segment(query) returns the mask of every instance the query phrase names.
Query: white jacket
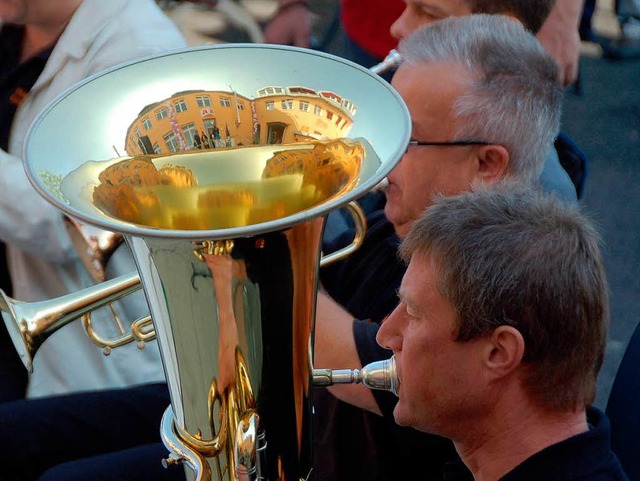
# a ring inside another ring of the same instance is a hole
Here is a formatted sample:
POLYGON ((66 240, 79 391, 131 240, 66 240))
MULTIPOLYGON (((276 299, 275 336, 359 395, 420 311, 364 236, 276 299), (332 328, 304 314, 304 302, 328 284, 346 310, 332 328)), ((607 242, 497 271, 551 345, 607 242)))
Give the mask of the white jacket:
MULTIPOLYGON (((84 0, 57 43, 42 73, 16 113, 9 141, 9 153, 0 150, 0 236, 7 245, 8 259, 16 299, 34 301, 50 299, 94 284, 73 248, 64 226, 62 214, 39 195, 28 181, 22 163, 22 153, 24 138, 30 125, 39 112, 58 95, 82 79, 116 64, 187 45, 175 25, 166 17, 152 0, 84 0)), ((38 351, 34 360, 34 371, 29 380, 28 398, 64 393, 120 387, 164 380, 156 342, 149 343, 141 352, 133 344, 115 349, 108 358, 102 355, 102 351, 88 340, 79 321, 75 321, 53 334, 38 351)), ((145 313, 147 309, 142 293, 116 305, 124 320, 145 313)), ((128 248, 124 245, 115 255, 112 270, 121 275, 135 268, 128 248)), ((110 314, 104 310, 94 313, 94 326, 104 333, 105 318, 110 332, 115 333, 110 314)))

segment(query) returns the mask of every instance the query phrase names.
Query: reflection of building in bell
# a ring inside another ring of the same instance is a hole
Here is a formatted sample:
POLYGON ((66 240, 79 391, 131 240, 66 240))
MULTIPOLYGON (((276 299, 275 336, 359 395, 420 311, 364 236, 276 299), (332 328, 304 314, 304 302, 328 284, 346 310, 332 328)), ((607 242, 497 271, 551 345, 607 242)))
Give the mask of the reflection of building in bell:
POLYGON ((365 151, 360 142, 347 140, 335 140, 316 144, 310 149, 301 149, 285 150, 274 153, 273 157, 267 161, 261 177, 265 179, 294 174, 299 174, 303 176, 302 187, 312 186, 323 195, 333 195, 341 189, 349 189, 355 187, 364 157, 365 151))
MULTIPOLYGON (((147 187, 162 186, 182 188, 197 186, 197 180, 193 174, 187 167, 167 165, 158 170, 149 158, 138 158, 118 162, 99 174, 99 184, 94 188, 93 201, 98 208, 118 218, 132 222, 142 222, 146 217, 156 215, 161 206, 157 192, 147 187)), ((154 225, 147 218, 147 224, 154 225)))
POLYGON ((194 90, 180 92, 145 107, 127 130, 126 150, 129 155, 162 154, 197 149, 226 148, 248 145, 280 144, 312 140, 328 140, 346 137, 352 125, 356 108, 354 104, 332 92, 315 90, 298 86, 282 87, 270 86, 259 90, 256 98, 251 99, 232 91, 216 91, 194 90))

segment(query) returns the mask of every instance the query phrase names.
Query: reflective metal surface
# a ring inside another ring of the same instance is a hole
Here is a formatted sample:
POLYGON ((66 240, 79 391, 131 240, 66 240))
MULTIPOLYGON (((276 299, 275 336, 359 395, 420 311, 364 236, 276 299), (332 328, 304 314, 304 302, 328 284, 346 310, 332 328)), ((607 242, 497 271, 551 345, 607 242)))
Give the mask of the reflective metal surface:
POLYGON ((187 50, 130 63, 94 77, 62 95, 34 123, 25 148, 27 173, 38 191, 67 214, 84 223, 124 235, 136 261, 153 320, 171 396, 171 405, 163 421, 162 436, 171 453, 167 462, 185 461, 199 479, 247 479, 290 480, 309 479, 312 472, 310 442, 312 335, 321 237, 325 214, 370 191, 395 165, 407 147, 411 126, 405 105, 389 85, 367 70, 331 56, 296 48, 236 44, 187 50))
POLYGON ((323 369, 313 369, 313 376, 314 386, 330 386, 336 384, 346 384, 361 383, 370 389, 390 391, 397 396, 399 383, 397 372, 395 357, 394 356, 385 360, 373 362, 364 366, 362 369, 343 369, 339 370, 323 369))
POLYGON ((135 62, 89 79, 59 98, 35 122, 26 148, 27 172, 36 188, 70 216, 109 231, 162 237, 158 229, 171 229, 173 238, 202 238, 200 231, 215 231, 215 238, 230 238, 241 234, 270 231, 326 212, 360 196, 361 192, 323 192, 320 174, 304 180, 298 170, 302 163, 319 162, 328 164, 325 170, 343 167, 348 177, 364 150, 355 184, 365 192, 383 179, 403 153, 408 141, 410 122, 404 103, 388 83, 355 64, 313 51, 275 46, 239 45, 235 44, 187 50, 135 62), (302 195, 297 206, 284 197, 285 209, 269 220, 263 212, 274 191, 290 193, 298 189, 302 195), (226 219, 193 216, 199 206, 208 210, 230 200, 236 205, 225 214, 226 219), (235 199, 226 196, 223 184, 239 188, 235 199), (170 203, 170 213, 158 220, 157 209, 170 203), (322 199, 316 206, 309 198, 322 199), (247 215, 247 202, 254 206, 247 215))
POLYGON ((381 74, 386 72, 390 70, 398 68, 402 61, 402 57, 398 51, 393 48, 384 59, 380 63, 375 65, 370 68, 371 71, 377 74, 381 74))

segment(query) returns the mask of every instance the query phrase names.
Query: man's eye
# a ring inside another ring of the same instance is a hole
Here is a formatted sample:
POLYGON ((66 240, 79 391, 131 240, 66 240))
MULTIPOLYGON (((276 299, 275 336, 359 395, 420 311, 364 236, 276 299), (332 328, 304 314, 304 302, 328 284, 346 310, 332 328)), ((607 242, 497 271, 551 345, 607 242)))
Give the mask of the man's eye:
POLYGON ((420 15, 423 19, 431 21, 436 21, 441 19, 442 17, 431 12, 427 10, 421 9, 420 10, 420 15))

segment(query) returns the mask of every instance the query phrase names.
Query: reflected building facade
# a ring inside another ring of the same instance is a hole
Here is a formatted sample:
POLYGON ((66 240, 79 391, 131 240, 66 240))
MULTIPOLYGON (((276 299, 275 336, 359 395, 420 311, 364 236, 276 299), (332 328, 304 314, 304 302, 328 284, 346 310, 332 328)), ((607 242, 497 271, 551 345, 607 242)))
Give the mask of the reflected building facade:
POLYGON ((145 106, 127 130, 125 145, 127 154, 133 156, 152 154, 160 155, 199 149, 212 149, 256 145, 285 144, 311 140, 322 141, 346 137, 353 123, 356 107, 352 102, 331 91, 318 91, 302 86, 268 86, 258 90, 255 98, 250 98, 232 91, 193 90, 178 92, 166 99, 145 106))

